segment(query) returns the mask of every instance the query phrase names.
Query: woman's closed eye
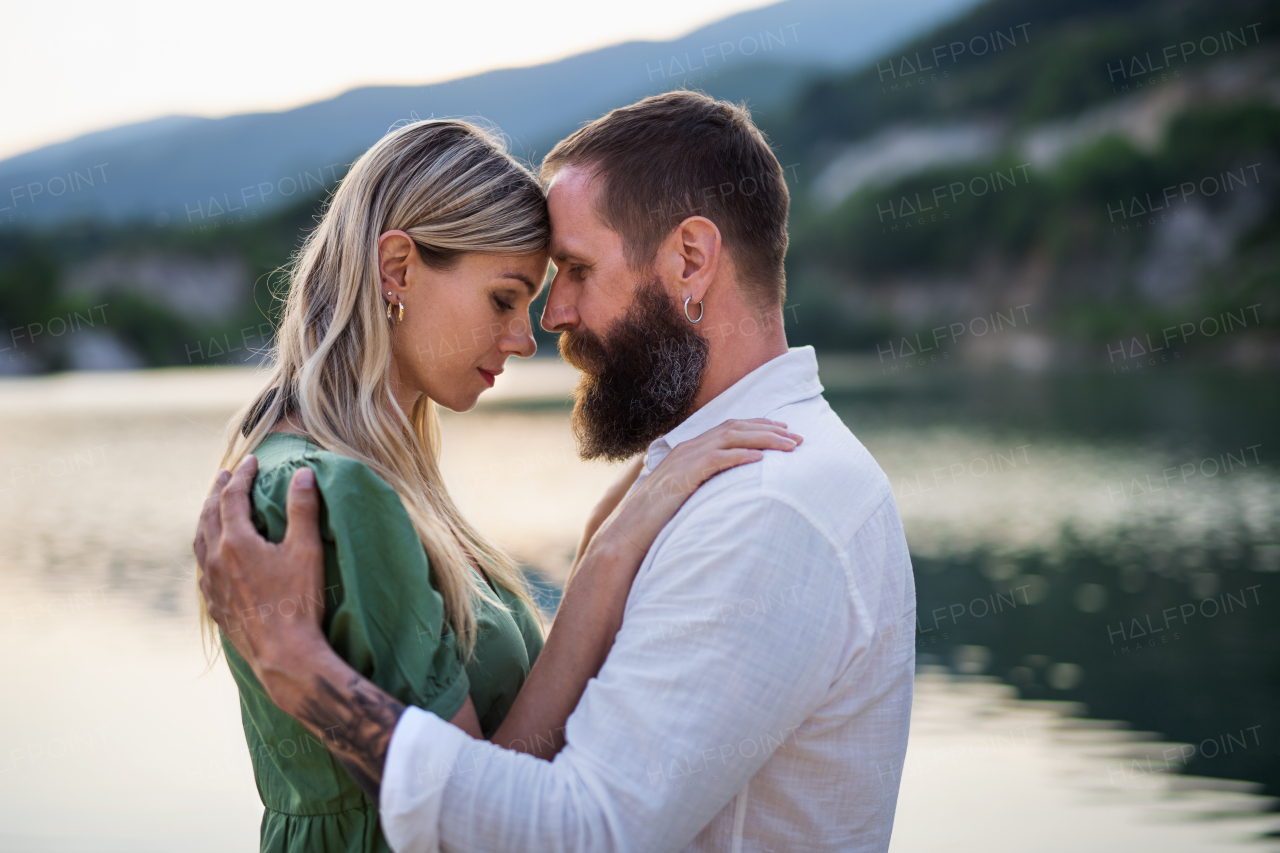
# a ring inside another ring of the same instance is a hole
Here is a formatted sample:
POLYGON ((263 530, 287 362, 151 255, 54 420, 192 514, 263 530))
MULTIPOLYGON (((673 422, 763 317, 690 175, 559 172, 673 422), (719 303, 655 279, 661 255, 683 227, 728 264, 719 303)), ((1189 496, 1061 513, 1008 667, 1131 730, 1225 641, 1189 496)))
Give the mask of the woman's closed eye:
POLYGON ((495 294, 493 298, 495 304, 500 312, 506 312, 514 310, 514 305, 506 301, 499 295, 495 294))

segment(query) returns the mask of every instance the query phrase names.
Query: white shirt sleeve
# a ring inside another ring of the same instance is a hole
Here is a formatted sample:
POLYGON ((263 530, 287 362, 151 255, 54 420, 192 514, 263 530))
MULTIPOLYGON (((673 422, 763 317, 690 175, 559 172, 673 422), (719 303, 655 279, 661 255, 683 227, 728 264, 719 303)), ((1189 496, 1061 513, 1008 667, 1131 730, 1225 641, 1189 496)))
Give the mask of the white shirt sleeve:
POLYGON ((551 763, 471 738, 434 715, 413 708, 404 713, 390 743, 381 792, 382 830, 395 853, 439 850, 496 851, 659 851, 684 849, 813 712, 839 674, 850 630, 848 570, 844 555, 792 504, 747 487, 741 499, 722 487, 714 499, 689 503, 665 530, 632 589, 623 626, 598 677, 591 681, 566 726, 566 746, 551 763))

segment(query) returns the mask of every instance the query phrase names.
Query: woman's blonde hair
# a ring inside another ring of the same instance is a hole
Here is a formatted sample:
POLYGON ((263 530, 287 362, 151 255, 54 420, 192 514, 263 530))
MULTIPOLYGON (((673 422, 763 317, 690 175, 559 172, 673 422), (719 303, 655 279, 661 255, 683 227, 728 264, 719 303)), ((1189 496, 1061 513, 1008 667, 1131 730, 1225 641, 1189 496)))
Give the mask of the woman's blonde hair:
MULTIPOLYGON (((263 391, 231 420, 234 430, 219 467, 233 469, 285 416, 300 420, 310 438, 323 449, 363 462, 396 490, 428 554, 435 586, 443 597, 446 618, 466 655, 473 649, 476 628, 472 606, 478 598, 503 606, 472 566, 532 605, 522 573, 511 558, 464 519, 447 491, 439 467, 439 424, 434 402, 423 396, 409 413, 402 411, 390 389, 393 330, 384 312, 378 264, 378 238, 389 229, 409 233, 428 267, 447 270, 466 253, 526 255, 547 248, 550 228, 543 190, 532 172, 508 154, 499 136, 465 121, 425 119, 391 131, 355 162, 327 205, 324 215, 293 260, 282 320, 273 348, 273 365, 263 391)), ((205 612, 204 625, 211 640, 217 636, 205 612)), ((431 311, 434 306, 417 304, 412 310, 431 311)))

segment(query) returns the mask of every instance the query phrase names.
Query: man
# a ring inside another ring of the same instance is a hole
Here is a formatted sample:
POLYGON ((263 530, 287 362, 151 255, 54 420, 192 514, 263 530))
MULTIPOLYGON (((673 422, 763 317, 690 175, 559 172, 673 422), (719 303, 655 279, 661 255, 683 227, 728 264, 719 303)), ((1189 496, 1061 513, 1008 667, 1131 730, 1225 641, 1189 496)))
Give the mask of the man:
MULTIPOLYGON (((731 418, 778 418, 806 438, 801 448, 721 473, 696 492, 654 542, 638 572, 614 646, 566 724, 563 750, 550 762, 475 739, 421 708, 405 709, 338 659, 307 618, 248 624, 234 604, 304 595, 299 564, 315 557, 314 494, 301 489, 284 546, 273 551, 251 535, 221 537, 220 528, 197 542, 210 609, 225 630, 252 632, 255 667, 288 681, 288 711, 318 728, 333 728, 330 748, 377 792, 384 834, 395 850, 737 851, 884 850, 888 845, 907 737, 914 663, 914 590, 906 544, 887 478, 823 400, 812 348, 787 349, 782 316, 788 197, 781 166, 745 110, 698 94, 674 91, 613 112, 561 142, 545 160, 556 269, 542 323, 561 336, 561 353, 583 371, 572 422, 584 457, 623 459, 646 450, 642 479, 676 446, 731 418)), ((222 497, 221 516, 245 530, 249 473, 243 471, 222 497)))

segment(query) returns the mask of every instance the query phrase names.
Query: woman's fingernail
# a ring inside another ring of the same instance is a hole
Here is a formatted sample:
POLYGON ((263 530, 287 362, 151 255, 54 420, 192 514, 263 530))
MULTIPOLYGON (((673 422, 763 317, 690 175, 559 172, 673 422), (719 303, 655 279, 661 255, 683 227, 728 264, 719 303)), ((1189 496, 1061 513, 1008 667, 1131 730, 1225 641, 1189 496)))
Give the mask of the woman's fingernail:
POLYGON ((313 470, 308 467, 304 467, 299 471, 294 480, 294 487, 303 490, 312 488, 315 481, 315 475, 313 470))
POLYGON ((231 473, 224 469, 219 471, 215 481, 219 487, 225 487, 231 478, 231 473))

